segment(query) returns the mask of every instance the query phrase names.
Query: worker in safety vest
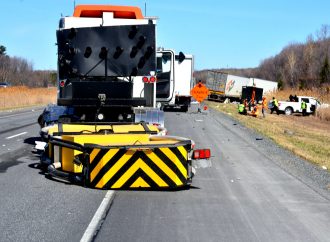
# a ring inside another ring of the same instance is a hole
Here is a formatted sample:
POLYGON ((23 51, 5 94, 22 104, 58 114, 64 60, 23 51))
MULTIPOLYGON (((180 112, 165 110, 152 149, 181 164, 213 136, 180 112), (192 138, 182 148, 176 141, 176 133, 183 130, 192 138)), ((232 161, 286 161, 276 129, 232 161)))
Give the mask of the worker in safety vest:
POLYGON ((272 100, 273 106, 271 110, 271 115, 275 110, 278 116, 279 115, 278 102, 276 98, 274 96, 273 98, 273 102, 272 100))
POLYGON ((256 102, 252 104, 252 110, 250 114, 251 116, 256 117, 257 117, 259 113, 258 112, 258 107, 257 102, 256 102))
POLYGON ((239 114, 246 115, 247 113, 247 111, 244 104, 242 103, 241 102, 238 106, 238 110, 239 114))
POLYGON ((303 100, 302 99, 301 106, 303 116, 306 116, 307 114, 307 105, 305 101, 303 100))
POLYGON ((265 117, 265 113, 267 108, 267 104, 266 97, 263 97, 262 100, 262 113, 264 119, 265 117))
POLYGON ((248 102, 247 99, 244 99, 243 103, 244 103, 245 108, 249 107, 248 106, 248 102))

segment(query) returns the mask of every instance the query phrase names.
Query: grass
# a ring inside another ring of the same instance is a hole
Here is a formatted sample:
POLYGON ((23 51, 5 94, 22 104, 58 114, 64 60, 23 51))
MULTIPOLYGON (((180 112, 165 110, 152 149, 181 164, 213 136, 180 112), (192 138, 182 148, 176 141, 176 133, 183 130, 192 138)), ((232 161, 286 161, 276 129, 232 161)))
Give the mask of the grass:
POLYGON ((316 111, 316 116, 321 120, 329 121, 330 123, 330 108, 323 108, 316 111))
MULTIPOLYGON (((288 116, 283 114, 279 115, 267 113, 266 118, 259 117, 255 118, 250 116, 238 115, 237 104, 226 104, 207 101, 209 107, 227 114, 240 121, 244 125, 257 131, 273 140, 281 146, 291 151, 297 155, 316 164, 321 167, 324 166, 330 169, 330 110, 329 108, 322 110, 324 117, 320 117, 318 113, 314 116, 303 116, 299 114, 288 116)), ((285 93, 277 92, 276 97, 280 100, 285 100, 286 100, 291 93, 285 93), (282 96, 287 98, 283 99, 282 96)), ((296 92, 291 92, 298 95, 315 96, 315 93, 305 94, 299 94, 296 92)), ((330 103, 329 95, 324 98, 325 102, 330 103)), ((270 94, 268 100, 274 95, 276 94, 270 94)))
POLYGON ((22 86, 16 86, 14 87, 0 88, 0 110, 4 110, 8 109, 39 105, 45 105, 49 103, 56 103, 56 96, 57 92, 56 88, 30 88, 22 86))

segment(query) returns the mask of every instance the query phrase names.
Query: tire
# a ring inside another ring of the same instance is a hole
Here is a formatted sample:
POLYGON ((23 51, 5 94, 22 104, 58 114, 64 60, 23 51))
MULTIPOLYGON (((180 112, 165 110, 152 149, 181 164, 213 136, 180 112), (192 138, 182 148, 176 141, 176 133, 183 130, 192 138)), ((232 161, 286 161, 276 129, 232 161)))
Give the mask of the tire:
POLYGON ((293 111, 294 110, 290 107, 286 107, 284 111, 285 113, 285 115, 292 115, 293 111))
POLYGON ((42 113, 41 116, 40 114, 37 121, 41 128, 42 128, 46 125, 45 124, 44 118, 42 113))
POLYGON ((180 108, 182 112, 187 112, 188 110, 188 106, 181 106, 181 108, 180 108))

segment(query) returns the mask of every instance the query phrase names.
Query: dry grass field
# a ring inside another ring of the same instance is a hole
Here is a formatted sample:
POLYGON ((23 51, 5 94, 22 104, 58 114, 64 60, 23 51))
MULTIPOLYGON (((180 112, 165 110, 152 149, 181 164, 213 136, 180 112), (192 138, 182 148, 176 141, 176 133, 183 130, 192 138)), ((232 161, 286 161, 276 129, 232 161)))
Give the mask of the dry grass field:
POLYGON ((45 105, 49 103, 56 103, 56 99, 57 89, 55 88, 30 88, 21 86, 14 87, 0 88, 0 110, 23 107, 39 105, 45 105))
MULTIPOLYGON (((287 116, 283 114, 279 115, 267 113, 266 118, 258 117, 256 118, 238 114, 237 104, 226 104, 207 101, 206 103, 212 108, 225 113, 240 121, 241 123, 250 128, 254 129, 273 140, 281 146, 291 151, 299 156, 308 160, 322 167, 327 167, 330 171, 330 108, 323 109, 323 110, 315 115, 305 116, 298 114, 287 116)), ((279 100, 287 100, 290 94, 294 94, 301 95, 319 97, 317 92, 301 92, 297 91, 287 92, 280 91, 267 96, 268 101, 274 96, 279 100)), ((330 94, 328 94, 323 96, 323 102, 330 104, 330 94)))

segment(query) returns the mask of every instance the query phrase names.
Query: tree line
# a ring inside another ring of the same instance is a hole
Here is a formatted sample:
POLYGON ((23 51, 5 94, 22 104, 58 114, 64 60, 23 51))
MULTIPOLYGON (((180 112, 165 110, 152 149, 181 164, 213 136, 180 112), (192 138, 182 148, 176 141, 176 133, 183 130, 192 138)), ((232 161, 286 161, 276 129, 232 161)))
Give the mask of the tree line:
MULTIPOLYGON (((322 25, 321 29, 316 31, 315 35, 309 35, 304 43, 291 43, 284 47, 280 53, 274 56, 262 60, 258 67, 254 68, 236 69, 217 69, 220 71, 239 76, 251 77, 275 81, 279 83, 279 88, 298 88, 302 89, 315 87, 319 87, 323 85, 330 85, 330 66, 329 62, 330 54, 330 25, 322 25)), ((56 81, 56 72, 51 70, 47 71, 34 71, 32 63, 21 57, 11 57, 6 54, 6 47, 0 44, 0 82, 5 82, 11 85, 26 85, 32 87, 45 87, 51 85, 55 85, 56 81)), ((206 70, 194 72, 196 80, 206 80, 206 70)))
MULTIPOLYGON (((278 82, 280 88, 296 88, 303 89, 317 87, 324 85, 330 85, 330 67, 329 63, 330 53, 330 25, 324 25, 313 35, 309 35, 304 43, 291 43, 284 47, 280 53, 274 56, 262 60, 258 67, 254 68, 240 69, 217 69, 230 74, 248 77, 252 77, 274 81, 278 82)), ((195 73, 196 80, 206 80, 206 69, 195 73)))
POLYGON ((33 70, 33 64, 27 60, 23 58, 19 57, 10 57, 6 52, 6 47, 0 44, 0 82, 7 83, 13 86, 19 85, 23 85, 31 87, 47 87, 51 85, 54 86, 56 82, 56 72, 51 70, 47 71, 33 70))

